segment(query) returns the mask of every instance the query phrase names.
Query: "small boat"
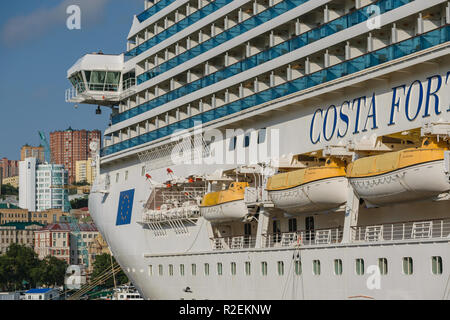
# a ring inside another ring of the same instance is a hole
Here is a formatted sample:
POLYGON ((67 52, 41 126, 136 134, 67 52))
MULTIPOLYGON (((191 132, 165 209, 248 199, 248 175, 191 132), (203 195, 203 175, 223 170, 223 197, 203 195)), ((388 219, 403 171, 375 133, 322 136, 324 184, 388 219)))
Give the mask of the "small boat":
POLYGON ((232 182, 228 189, 223 191, 213 192, 206 194, 203 199, 200 208, 201 215, 207 220, 213 222, 219 222, 242 219, 249 213, 249 211, 244 201, 245 188, 250 185, 246 182, 232 182))
POLYGON ((333 158, 328 158, 324 166, 311 167, 284 173, 277 174, 269 178, 267 184, 266 188, 275 207, 284 211, 290 214, 295 214, 311 212, 321 212, 339 208, 347 199, 348 182, 346 176, 345 163, 339 159, 333 158))
POLYGON ((444 157, 445 153, 448 149, 447 143, 443 141, 438 142, 435 138, 425 138, 420 148, 412 148, 359 159, 350 164, 347 170, 347 176, 357 195, 365 201, 367 206, 380 206, 395 203, 432 198, 446 192, 450 191, 450 185, 448 177, 445 176, 444 161, 444 157))

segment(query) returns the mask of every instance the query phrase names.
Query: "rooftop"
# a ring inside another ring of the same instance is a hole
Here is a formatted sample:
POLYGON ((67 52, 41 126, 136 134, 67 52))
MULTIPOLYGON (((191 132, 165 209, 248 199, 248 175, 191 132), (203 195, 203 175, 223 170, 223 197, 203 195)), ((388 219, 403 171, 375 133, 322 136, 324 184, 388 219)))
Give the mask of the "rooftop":
POLYGON ((35 289, 31 289, 25 292, 25 294, 41 294, 49 292, 53 290, 54 290, 56 289, 48 288, 39 288, 35 289))
POLYGON ((1 227, 16 227, 17 230, 24 230, 29 226, 37 226, 44 227, 44 225, 39 223, 31 222, 12 222, 1 225, 0 226, 1 227))
MULTIPOLYGON (((54 223, 56 224, 51 224, 39 230, 40 231, 75 231, 72 225, 68 223, 54 223)), ((82 224, 78 224, 80 231, 87 232, 96 232, 98 231, 95 225, 86 223, 80 223, 82 224)))

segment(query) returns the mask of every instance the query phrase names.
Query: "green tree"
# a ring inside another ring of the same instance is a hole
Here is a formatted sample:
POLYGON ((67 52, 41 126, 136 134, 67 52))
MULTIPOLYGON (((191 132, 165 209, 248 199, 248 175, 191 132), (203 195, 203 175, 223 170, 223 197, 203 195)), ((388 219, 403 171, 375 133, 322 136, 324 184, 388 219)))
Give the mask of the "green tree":
POLYGON ((39 260, 36 253, 31 248, 16 244, 11 244, 5 255, 0 256, 0 289, 7 291, 26 289, 33 287, 45 285, 47 286, 62 285, 64 281, 65 272, 67 268, 66 262, 53 257, 48 257, 43 260, 39 260))
MULTIPOLYGON (((92 279, 95 279, 103 274, 107 270, 111 268, 111 255, 105 253, 100 255, 97 255, 95 260, 93 264, 93 268, 92 279)), ((122 270, 115 275, 116 280, 116 284, 119 285, 124 284, 129 282, 128 278, 122 270)), ((106 288, 110 288, 114 287, 114 281, 113 277, 112 277, 102 284, 101 283, 101 287, 106 288)), ((116 262, 114 257, 112 257, 113 263, 114 265, 116 262)))
POLYGON ((32 276, 36 273, 31 271, 34 269, 39 268, 40 262, 36 254, 33 249, 17 244, 11 244, 9 247, 5 255, 0 256, 0 287, 7 290, 23 289, 25 283, 34 286, 37 279, 32 276))
POLYGON ((41 261, 40 266, 38 270, 39 283, 42 285, 51 286, 60 286, 64 284, 65 273, 68 266, 66 262, 62 260, 56 258, 52 256, 48 256, 43 260, 41 261))
POLYGON ((1 186, 1 194, 4 195, 18 195, 19 193, 18 187, 17 189, 9 184, 4 184, 2 185, 1 186))
POLYGON ((78 198, 71 201, 70 200, 71 208, 74 209, 78 209, 83 208, 88 206, 88 197, 84 197, 82 198, 78 198))

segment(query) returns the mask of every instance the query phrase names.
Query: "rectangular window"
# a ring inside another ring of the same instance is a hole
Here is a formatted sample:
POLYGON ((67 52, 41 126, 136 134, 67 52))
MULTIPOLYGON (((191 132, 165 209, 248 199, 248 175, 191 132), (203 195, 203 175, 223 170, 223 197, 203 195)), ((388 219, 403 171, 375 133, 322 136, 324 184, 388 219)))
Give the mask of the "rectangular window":
POLYGON ((162 276, 163 276, 163 265, 160 264, 159 267, 159 275, 162 276))
POLYGON ((180 275, 183 276, 185 275, 185 271, 184 264, 180 264, 180 275))
POLYGON ((250 134, 246 134, 244 137, 244 148, 245 148, 249 147, 250 143, 251 134, 250 136, 250 134))
POLYGON ((356 260, 356 274, 359 275, 364 275, 364 270, 365 272, 364 265, 364 259, 359 258, 357 259, 356 260))
POLYGON ((403 257, 403 272, 405 275, 409 275, 413 274, 413 261, 411 257, 403 257))
POLYGON ((120 175, 118 172, 116 175, 116 183, 120 182, 119 181, 119 177, 120 175))
POLYGON ((432 259, 432 273, 436 275, 438 275, 442 274, 443 270, 442 258, 439 256, 433 256, 432 259))
POLYGON ((278 274, 279 276, 283 276, 284 274, 284 263, 283 261, 279 261, 277 262, 278 270, 278 274))
POLYGON ((261 271, 263 276, 267 276, 267 262, 261 262, 261 271))
POLYGON ((233 262, 231 264, 231 275, 236 275, 236 264, 237 263, 233 262))
POLYGON ((173 276, 174 272, 174 269, 172 264, 170 264, 169 267, 169 276, 173 276))
POLYGON ((192 264, 191 266, 192 276, 196 276, 196 264, 192 264))
POLYGON ((209 265, 210 264, 206 263, 204 265, 204 270, 205 276, 209 276, 210 270, 209 265))
POLYGON ((266 138, 266 128, 265 128, 258 130, 258 144, 261 144, 265 142, 266 138))
POLYGON ((145 176, 146 168, 144 165, 141 170, 141 176, 145 176))
POLYGON ((128 171, 125 171, 125 181, 129 180, 128 179, 128 171))
POLYGON ((380 258, 379 257, 378 262, 380 273, 382 275, 386 275, 388 272, 388 263, 386 258, 380 258))
POLYGON ((342 260, 340 259, 335 259, 334 262, 335 275, 342 275, 343 269, 342 264, 342 260))
POLYGON ((316 275, 320 275, 321 271, 320 260, 313 260, 313 274, 316 275))
POLYGON ((296 232, 297 230, 297 219, 295 218, 291 218, 293 219, 289 219, 289 232, 296 232))
POLYGON ((223 273, 223 267, 222 263, 217 263, 217 273, 220 277, 223 273))
POLYGON ((296 260, 295 263, 295 274, 297 275, 301 275, 302 271, 302 267, 301 262, 300 260, 296 260))
POLYGON ((251 263, 247 261, 246 263, 245 261, 245 272, 247 276, 250 276, 251 274, 251 263))
POLYGON ((231 138, 230 141, 229 147, 229 151, 234 151, 236 148, 237 137, 235 136, 231 138))

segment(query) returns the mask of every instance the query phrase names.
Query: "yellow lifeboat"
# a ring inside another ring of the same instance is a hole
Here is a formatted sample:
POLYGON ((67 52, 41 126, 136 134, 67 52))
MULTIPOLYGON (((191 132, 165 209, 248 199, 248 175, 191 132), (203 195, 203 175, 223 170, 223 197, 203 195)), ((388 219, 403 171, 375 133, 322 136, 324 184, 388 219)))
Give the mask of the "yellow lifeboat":
POLYGON ((444 155, 448 148, 447 143, 442 141, 438 142, 435 138, 425 138, 420 148, 412 148, 359 159, 350 164, 347 169, 347 176, 356 193, 365 200, 367 205, 379 206, 394 203, 430 198, 449 191, 450 185, 448 178, 445 174, 444 165, 444 155))
POLYGON ((268 179, 266 188, 275 207, 291 214, 310 212, 318 212, 331 210, 339 207, 346 202, 347 198, 348 183, 346 178, 345 163, 341 160, 334 158, 328 158, 326 162, 325 166, 306 168, 289 172, 274 175, 268 179))
POLYGON ((206 220, 214 222, 220 222, 224 221, 242 219, 249 213, 244 201, 245 188, 249 186, 247 182, 232 182, 228 189, 223 191, 213 192, 206 194, 203 199, 200 208, 200 212, 206 220))

